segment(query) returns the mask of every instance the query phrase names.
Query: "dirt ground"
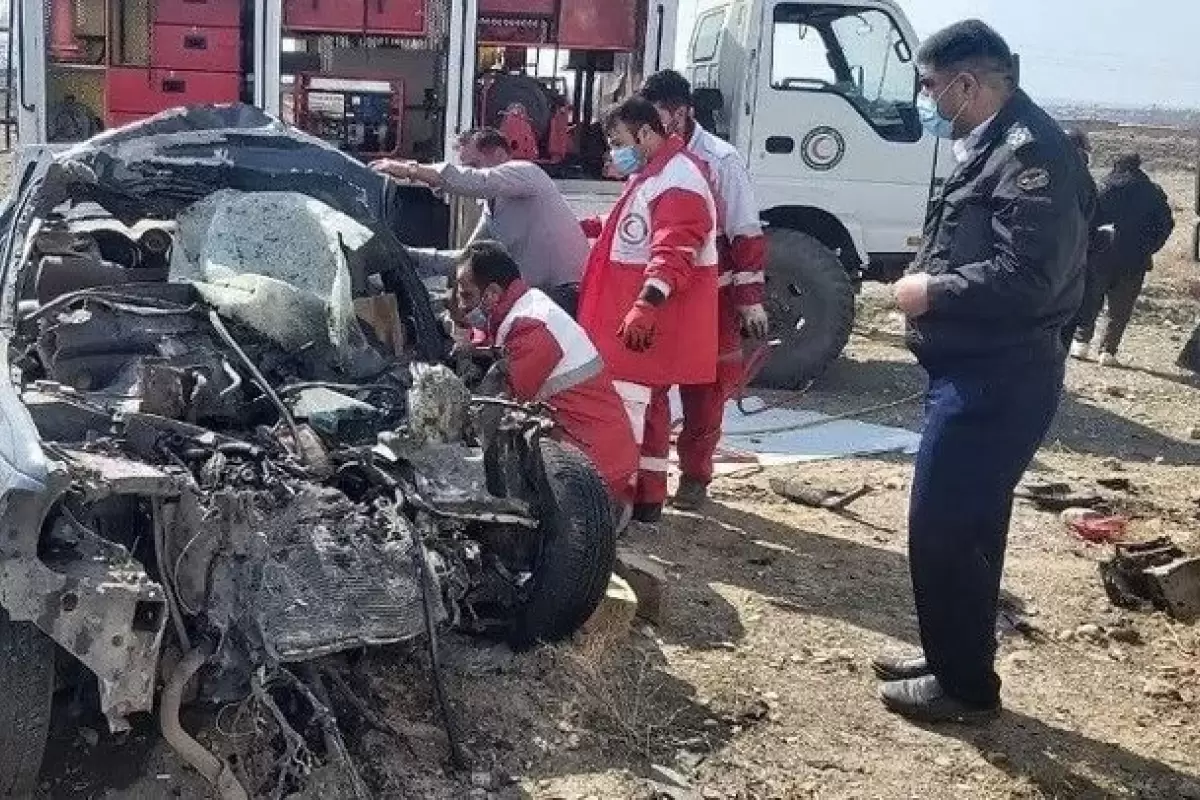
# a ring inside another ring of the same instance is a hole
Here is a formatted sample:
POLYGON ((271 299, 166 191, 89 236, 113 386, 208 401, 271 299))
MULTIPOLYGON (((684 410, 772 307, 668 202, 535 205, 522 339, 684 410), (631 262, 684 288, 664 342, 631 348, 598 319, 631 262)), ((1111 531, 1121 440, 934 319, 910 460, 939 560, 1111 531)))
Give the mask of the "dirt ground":
MULTIPOLYGON (((1030 625, 1003 631, 1000 659, 1006 713, 989 727, 921 729, 883 712, 868 662, 877 652, 913 646, 917 638, 905 554, 905 514, 910 460, 892 457, 820 463, 718 480, 713 505, 702 515, 668 514, 659 534, 636 536, 626 544, 661 561, 669 575, 662 619, 613 642, 596 639, 520 655, 488 642, 451 636, 443 642, 449 693, 473 767, 457 775, 448 768, 421 653, 403 647, 372 653, 354 668, 359 694, 409 738, 413 755, 383 734, 364 730, 350 737, 351 751, 371 757, 363 776, 380 796, 391 798, 531 798, 572 800, 651 797, 758 798, 1200 798, 1200 630, 1154 614, 1117 611, 1104 596, 1096 566, 1107 551, 1072 537, 1055 514, 1017 503, 1004 582, 1006 605, 1030 625), (874 490, 842 515, 795 506, 770 492, 768 479, 799 475, 833 487, 869 484, 874 490)), ((1172 365, 1198 313, 1187 291, 1200 269, 1187 259, 1194 174, 1160 174, 1174 199, 1180 226, 1153 276, 1127 340, 1124 370, 1072 362, 1062 411, 1033 471, 1090 490, 1098 478, 1123 476, 1130 487, 1112 498, 1115 509, 1129 515, 1134 537, 1170 535, 1186 548, 1200 552, 1200 381, 1172 365)), ((203 797, 206 789, 158 743, 150 719, 126 737, 114 737, 64 703, 56 722, 54 750, 44 769, 44 797, 81 798, 203 797)), ((838 414, 896 399, 900 405, 863 419, 919 430, 922 374, 899 344, 884 290, 865 291, 856 335, 843 359, 806 395, 788 400, 798 407, 838 414)), ((239 736, 236 709, 204 736, 224 747, 239 736)), ((353 796, 328 789, 311 796, 353 796)))

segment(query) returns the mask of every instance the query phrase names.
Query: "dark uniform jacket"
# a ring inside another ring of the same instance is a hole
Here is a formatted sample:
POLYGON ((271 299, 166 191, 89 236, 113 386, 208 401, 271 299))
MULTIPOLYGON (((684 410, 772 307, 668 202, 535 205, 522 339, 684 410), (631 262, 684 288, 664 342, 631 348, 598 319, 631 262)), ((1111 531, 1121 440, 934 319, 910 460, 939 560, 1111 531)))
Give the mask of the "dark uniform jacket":
POLYGON ((1093 224, 1100 227, 1112 223, 1115 227, 1115 235, 1110 247, 1100 249, 1099 258, 1112 269, 1131 272, 1148 271, 1152 265, 1152 256, 1165 245, 1174 229, 1175 222, 1167 196, 1141 169, 1114 171, 1103 183, 1100 190, 1097 209, 1093 224))
POLYGON ((1055 121, 1019 90, 986 128, 967 163, 960 164, 931 205, 926 222, 923 246, 910 272, 930 273, 930 311, 909 323, 908 344, 924 366, 935 369, 957 367, 998 358, 1027 359, 1065 357, 1060 331, 1073 317, 1081 301, 1091 217, 1095 206, 1095 186, 1080 155, 1055 121))

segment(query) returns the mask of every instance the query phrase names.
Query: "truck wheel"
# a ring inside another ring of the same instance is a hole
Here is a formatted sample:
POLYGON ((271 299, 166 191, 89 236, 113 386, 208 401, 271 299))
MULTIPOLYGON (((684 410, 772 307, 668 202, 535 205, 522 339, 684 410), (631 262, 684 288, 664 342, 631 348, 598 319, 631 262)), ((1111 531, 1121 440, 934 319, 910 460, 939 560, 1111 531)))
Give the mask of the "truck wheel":
POLYGON ((25 797, 36 788, 41 764, 48 735, 55 676, 53 642, 32 624, 11 622, 6 612, 0 609, 0 683, 3 687, 0 697, 0 797, 25 797))
POLYGON ((855 312, 855 291, 849 275, 837 255, 812 236, 790 229, 770 228, 767 233, 768 251, 766 270, 766 308, 771 320, 770 338, 780 340, 771 357, 758 374, 754 382, 758 387, 791 390, 802 388, 806 382, 820 375, 841 353, 849 339, 855 312))
POLYGON ((540 642, 554 642, 570 636, 592 615, 604 594, 615 562, 616 548, 616 530, 606 486, 587 457, 574 447, 544 438, 540 442, 540 465, 536 471, 542 542, 539 555, 534 566, 530 597, 518 614, 509 639, 515 647, 525 648, 540 642))

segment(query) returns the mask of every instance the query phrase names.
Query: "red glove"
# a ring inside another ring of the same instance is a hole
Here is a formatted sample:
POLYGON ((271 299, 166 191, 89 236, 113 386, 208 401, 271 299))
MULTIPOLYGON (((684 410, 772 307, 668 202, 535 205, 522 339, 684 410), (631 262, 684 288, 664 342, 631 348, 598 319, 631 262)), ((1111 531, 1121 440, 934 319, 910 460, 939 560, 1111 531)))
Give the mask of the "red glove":
POLYGON ((658 308, 645 299, 639 299, 627 315, 618 331, 618 335, 623 341, 627 348, 634 352, 643 352, 651 347, 653 342, 658 308))
POLYGON ((603 228, 603 223, 601 218, 591 218, 580 220, 580 225, 585 237, 592 240, 597 239, 601 236, 603 228))

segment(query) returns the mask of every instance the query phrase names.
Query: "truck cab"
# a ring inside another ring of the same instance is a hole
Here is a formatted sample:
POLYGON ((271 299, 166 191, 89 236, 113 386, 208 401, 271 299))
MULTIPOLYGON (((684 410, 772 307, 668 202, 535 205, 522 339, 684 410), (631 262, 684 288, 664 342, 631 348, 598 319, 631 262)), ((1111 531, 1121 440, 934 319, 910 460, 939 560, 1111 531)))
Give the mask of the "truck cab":
POLYGON ((747 161, 770 242, 766 292, 778 347, 761 376, 763 384, 796 388, 821 372, 843 350, 852 327, 856 285, 863 280, 892 281, 904 271, 920 244, 925 213, 932 189, 954 163, 945 147, 923 132, 917 111, 916 36, 900 7, 891 0, 706 0, 699 8, 686 51, 686 73, 696 91, 699 122, 733 143, 747 161))

